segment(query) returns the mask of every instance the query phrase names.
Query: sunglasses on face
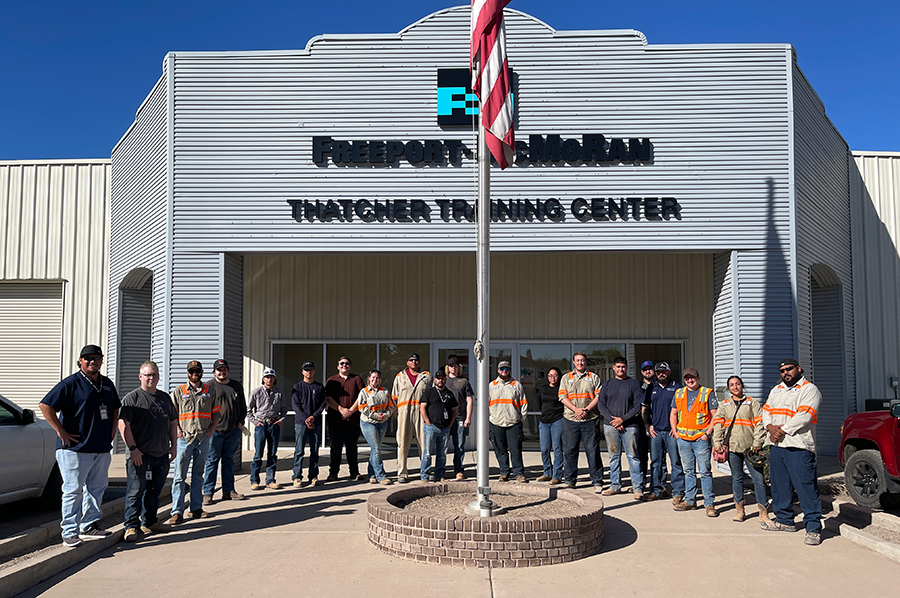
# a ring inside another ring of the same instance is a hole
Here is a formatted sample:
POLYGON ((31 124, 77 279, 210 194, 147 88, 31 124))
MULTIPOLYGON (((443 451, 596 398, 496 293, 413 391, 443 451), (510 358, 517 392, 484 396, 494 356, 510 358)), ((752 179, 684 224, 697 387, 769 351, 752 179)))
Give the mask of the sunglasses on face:
POLYGON ((683 377, 685 378, 683 379, 688 380, 694 380, 698 379, 694 376, 688 375, 683 377))
POLYGON ((82 359, 87 362, 98 362, 102 361, 103 357, 98 355, 89 355, 85 356, 82 356, 82 359))
POLYGON ((414 358, 406 360, 409 362, 418 362, 421 360, 414 358))
POLYGON ((507 367, 502 367, 497 369, 500 371, 511 371, 511 368, 507 367))
POLYGON ((779 372, 783 374, 789 372, 793 370, 797 366, 787 366, 785 367, 780 369, 779 372))
POLYGON ((190 374, 202 374, 204 370, 200 369, 192 369, 187 371, 190 374))

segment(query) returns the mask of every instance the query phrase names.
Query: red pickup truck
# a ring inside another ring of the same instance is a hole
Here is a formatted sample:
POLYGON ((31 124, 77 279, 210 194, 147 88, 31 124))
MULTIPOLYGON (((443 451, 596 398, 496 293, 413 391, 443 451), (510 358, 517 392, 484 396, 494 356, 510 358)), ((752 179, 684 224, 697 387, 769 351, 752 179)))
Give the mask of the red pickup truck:
POLYGON ((861 412, 848 416, 844 422, 838 456, 843 467, 847 491, 856 503, 866 508, 883 508, 895 505, 900 497, 900 401, 878 401, 882 410, 861 412))

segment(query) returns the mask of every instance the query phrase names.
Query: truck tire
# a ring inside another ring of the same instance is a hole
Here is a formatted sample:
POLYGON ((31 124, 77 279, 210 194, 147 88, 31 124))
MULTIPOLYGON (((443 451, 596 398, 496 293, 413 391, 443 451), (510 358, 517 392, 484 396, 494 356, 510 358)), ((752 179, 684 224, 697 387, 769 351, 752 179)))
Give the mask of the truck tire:
POLYGON ((880 454, 876 449, 857 450, 847 459, 844 474, 847 491, 857 504, 866 508, 879 509, 883 508, 883 500, 887 494, 887 474, 880 454))

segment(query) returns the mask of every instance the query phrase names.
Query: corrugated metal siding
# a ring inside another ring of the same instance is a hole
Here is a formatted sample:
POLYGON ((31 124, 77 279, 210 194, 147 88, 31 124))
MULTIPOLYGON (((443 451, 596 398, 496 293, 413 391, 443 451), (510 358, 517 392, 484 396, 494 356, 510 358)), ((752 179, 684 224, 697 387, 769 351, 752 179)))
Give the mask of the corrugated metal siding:
MULTIPOLYGON (((166 120, 166 80, 164 75, 157 83, 137 113, 135 122, 112 152, 112 178, 110 295, 118 298, 120 287, 131 272, 137 268, 148 268, 153 274, 153 300, 151 356, 160 366, 160 388, 168 388, 168 369, 163 357, 168 336, 164 323, 166 299, 165 286, 168 265, 165 260, 167 237, 166 214, 167 189, 166 120)), ((122 339, 117 327, 119 316, 118 301, 111 301, 109 319, 110 323, 108 364, 114 373, 122 339)))
POLYGON ((39 415, 38 403, 56 382, 69 373, 69 368, 61 370, 63 303, 63 283, 59 281, 24 281, 18 282, 0 281, 0 393, 21 407, 35 410, 39 415))
POLYGON ((152 282, 139 289, 124 289, 120 292, 121 310, 119 325, 120 350, 118 354, 117 369, 117 388, 122 395, 139 386, 138 374, 142 363, 151 358, 152 294, 152 282))
POLYGON ((821 287, 814 285, 811 291, 812 298, 813 364, 816 372, 814 381, 820 390, 823 400, 818 412, 816 431, 817 453, 825 455, 837 455, 841 436, 841 428, 847 413, 845 406, 844 394, 850 386, 843 373, 847 365, 845 361, 842 322, 843 303, 842 299, 843 289, 839 287, 821 287))
POLYGON ((172 280, 171 349, 170 358, 171 384, 179 384, 186 378, 186 364, 192 360, 200 360, 204 365, 207 377, 212 377, 212 363, 220 357, 221 340, 223 336, 222 307, 222 261, 219 254, 176 254, 173 265, 172 280))
MULTIPOLYGON (((441 12, 395 36, 328 36, 314 41, 306 52, 184 53, 175 54, 175 246, 177 251, 261 252, 322 251, 407 251, 426 246, 435 251, 470 251, 475 227, 469 223, 388 224, 298 223, 292 220, 286 199, 321 198, 438 199, 475 197, 471 160, 460 166, 415 168, 404 162, 395 168, 317 167, 311 163, 311 136, 329 134, 341 139, 380 139, 471 138, 470 133, 443 131, 436 126, 436 68, 467 66, 470 9, 464 7, 441 12), (195 235, 192 228, 201 214, 209 235, 195 235)), ((507 21, 510 61, 519 77, 517 134, 525 140, 528 134, 560 133, 564 137, 599 131, 610 137, 650 137, 654 144, 654 163, 641 166, 519 167, 492 174, 492 195, 501 199, 560 197, 566 206, 575 197, 675 196, 684 206, 682 221, 628 222, 539 224, 506 223, 493 227, 492 242, 497 250, 636 250, 719 251, 734 247, 759 249, 766 245, 768 192, 764 180, 774 178, 778 207, 773 217, 777 226, 787 228, 788 148, 788 79, 784 45, 648 46, 636 32, 554 32, 529 16, 511 12, 507 21)))
POLYGON ((236 379, 242 379, 243 361, 243 257, 224 253, 222 257, 224 265, 222 283, 223 306, 222 321, 223 331, 221 339, 222 343, 221 353, 230 365, 230 376, 236 379))
MULTIPOLYGON (((108 160, 73 160, 69 161, 0 161, 0 281, 41 280, 63 282, 63 306, 61 329, 62 346, 57 365, 51 369, 53 376, 74 372, 81 347, 89 343, 106 346, 108 308, 109 240, 109 206, 110 188, 108 160)), ((41 376, 45 392, 58 380, 41 376)), ((6 336, 6 331, 0 329, 0 336, 6 336)))
POLYGON ((900 308, 900 257, 897 252, 900 245, 900 153, 876 152, 853 152, 850 165, 853 247, 853 285, 855 312, 855 338, 857 350, 856 368, 857 409, 862 410, 864 399, 893 397, 894 393, 889 384, 889 376, 900 376, 900 308))
POLYGON ((820 358, 813 352, 811 290, 811 267, 821 263, 832 270, 840 280, 843 311, 842 343, 846 352, 838 367, 846 382, 847 395, 840 399, 841 404, 856 405, 855 386, 856 363, 854 331, 852 243, 847 145, 828 118, 822 102, 795 63, 793 71, 794 125, 796 142, 794 151, 796 208, 797 261, 796 270, 799 359, 812 381, 818 382, 816 369, 820 367, 820 358))
POLYGON ((724 386, 728 377, 734 374, 739 374, 739 369, 735 367, 734 350, 734 318, 735 296, 733 292, 733 285, 732 252, 724 252, 715 255, 714 260, 713 282, 714 294, 713 328, 714 342, 714 366, 715 376, 714 383, 716 387, 724 386))
MULTIPOLYGON (((269 359, 270 339, 333 340, 470 340, 474 338, 476 304, 474 255, 389 254, 248 255, 244 257, 244 348, 250 370, 244 376, 257 381, 269 359)), ((491 263, 491 338, 495 341, 593 339, 607 341, 685 341, 685 363, 698 367, 705 376, 712 376, 712 255, 609 253, 559 254, 494 254, 491 263), (679 287, 677 282, 682 272, 692 272, 692 284, 679 287), (651 278, 635 274, 653 272, 651 278)))

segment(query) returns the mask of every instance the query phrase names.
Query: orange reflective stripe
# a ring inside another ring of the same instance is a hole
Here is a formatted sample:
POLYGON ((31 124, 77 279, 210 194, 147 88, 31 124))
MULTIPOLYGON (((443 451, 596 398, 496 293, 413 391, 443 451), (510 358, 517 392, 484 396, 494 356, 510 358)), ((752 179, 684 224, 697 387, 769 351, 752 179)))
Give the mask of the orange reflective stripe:
POLYGON ((404 401, 397 403, 397 408, 404 407, 414 404, 418 405, 418 401, 408 400, 404 401))
POLYGON ((491 398, 488 405, 492 406, 498 404, 504 404, 517 405, 522 406, 518 401, 514 399, 498 398, 491 398))
POLYGON ((198 418, 211 419, 211 414, 203 412, 193 412, 187 413, 179 414, 179 420, 186 420, 198 418))

